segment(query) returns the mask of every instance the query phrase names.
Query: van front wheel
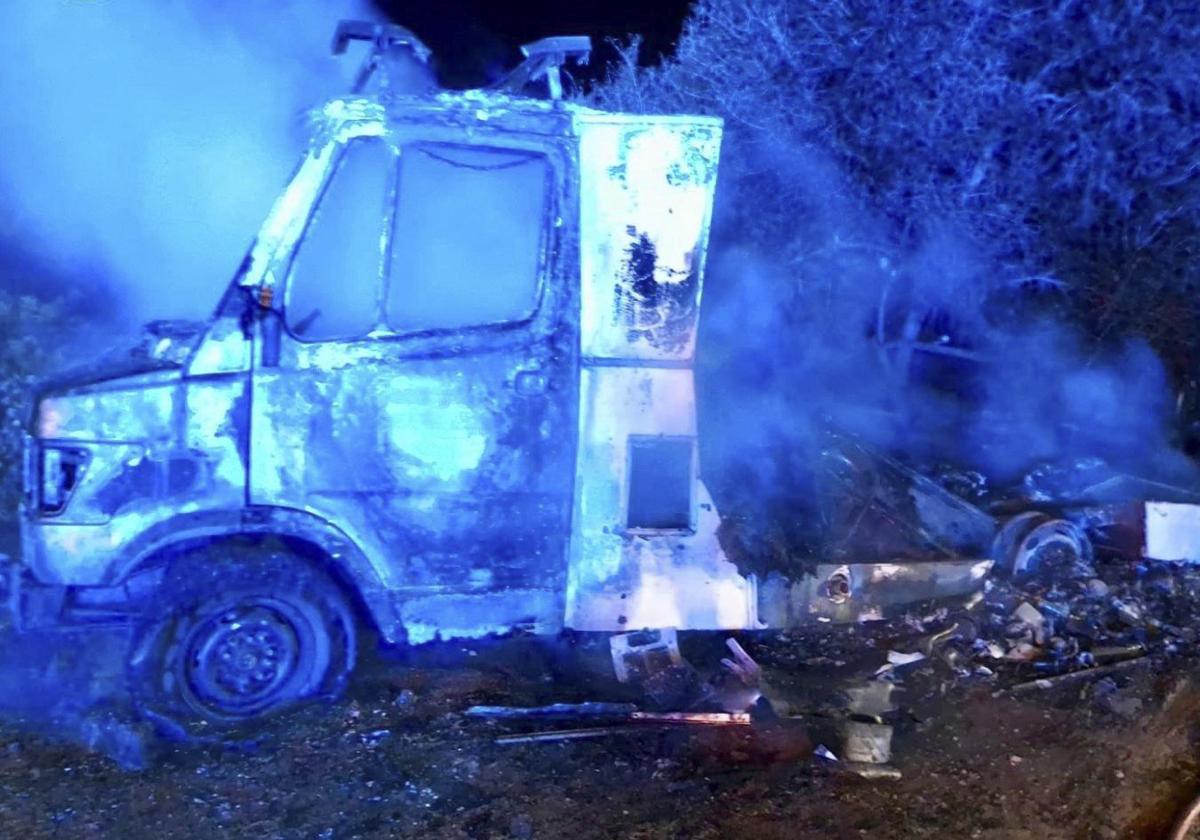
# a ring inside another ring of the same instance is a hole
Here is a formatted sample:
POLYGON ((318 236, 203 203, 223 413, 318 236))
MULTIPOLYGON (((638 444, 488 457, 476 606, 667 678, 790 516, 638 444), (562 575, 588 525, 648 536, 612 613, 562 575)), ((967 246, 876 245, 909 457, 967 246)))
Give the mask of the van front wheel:
POLYGON ((130 688, 141 712, 179 736, 229 735, 304 700, 337 695, 354 666, 356 637, 353 613, 338 587, 322 571, 286 553, 245 547, 223 548, 182 558, 169 568, 163 588, 136 632, 130 659, 130 688))

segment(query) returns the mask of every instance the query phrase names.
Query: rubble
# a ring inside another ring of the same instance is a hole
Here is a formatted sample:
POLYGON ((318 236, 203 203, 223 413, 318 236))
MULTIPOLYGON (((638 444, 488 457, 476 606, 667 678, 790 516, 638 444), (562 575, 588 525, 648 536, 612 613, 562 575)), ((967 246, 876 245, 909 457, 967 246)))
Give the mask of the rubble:
MULTIPOLYGON (((1200 571, 1190 564, 1159 562, 1106 550, 1092 557, 1090 550, 1080 550, 1078 539, 1083 532, 1072 524, 1040 516, 1025 518, 1021 529, 1026 537, 1018 546, 1030 561, 1038 548, 1037 562, 1028 562, 1022 567, 1009 566, 1009 575, 994 575, 985 582, 980 603, 960 615, 971 621, 973 630, 965 639, 943 630, 926 638, 924 650, 936 654, 927 665, 931 668, 946 665, 956 678, 986 678, 997 683, 999 691, 1025 692, 1118 672, 1139 659, 1193 652, 1197 638, 1195 627, 1200 607, 1200 571), (1031 533, 1041 531, 1039 540, 1027 539, 1031 533)), ((932 621, 913 620, 911 625, 924 630, 951 627, 950 616, 932 615, 932 621)), ((888 662, 900 661, 895 651, 891 651, 888 662)))
POLYGON ((912 664, 920 661, 924 659, 925 655, 919 651, 907 653, 893 650, 888 652, 888 664, 895 666, 902 666, 912 664))
POLYGON ((844 724, 843 756, 850 762, 873 764, 887 764, 891 758, 891 744, 893 733, 893 727, 873 720, 852 718, 844 724))
POLYGON ((684 661, 679 651, 677 633, 674 627, 614 635, 609 639, 614 673, 620 683, 638 685, 655 708, 680 708, 692 703, 702 691, 700 677, 690 665, 684 661))

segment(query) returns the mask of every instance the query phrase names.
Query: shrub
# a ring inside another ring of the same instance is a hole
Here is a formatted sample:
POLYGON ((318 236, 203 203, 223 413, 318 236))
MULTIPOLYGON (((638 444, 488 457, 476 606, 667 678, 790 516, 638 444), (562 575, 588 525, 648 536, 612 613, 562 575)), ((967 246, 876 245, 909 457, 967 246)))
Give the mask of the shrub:
POLYGON ((824 294, 867 254, 888 256, 890 266, 927 274, 929 265, 912 266, 911 255, 948 234, 983 258, 969 279, 983 295, 1019 282, 1068 291, 1065 309, 1095 340, 1141 334, 1181 372, 1195 360, 1199 322, 1194 301, 1200 278, 1200 143, 1200 8, 1184 0, 1059 0, 1055 2, 928 0, 813 2, 801 0, 697 0, 673 58, 654 68, 637 68, 635 42, 625 47, 623 60, 591 95, 600 106, 636 111, 708 112, 724 116, 728 126, 716 236, 779 255, 796 283, 824 294))
POLYGON ((17 295, 0 289, 0 520, 13 519, 20 496, 22 475, 22 441, 31 408, 31 394, 34 380, 62 362, 61 335, 64 312, 60 306, 28 295, 17 295))

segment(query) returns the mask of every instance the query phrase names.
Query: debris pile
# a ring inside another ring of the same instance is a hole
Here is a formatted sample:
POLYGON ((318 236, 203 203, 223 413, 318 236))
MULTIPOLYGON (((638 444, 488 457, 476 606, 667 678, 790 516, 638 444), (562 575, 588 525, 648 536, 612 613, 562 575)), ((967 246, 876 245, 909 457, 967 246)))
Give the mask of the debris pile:
POLYGON ((892 667, 920 654, 940 662, 960 677, 994 677, 1007 685, 1029 683, 1082 671, 1094 671, 1097 677, 1123 663, 1152 655, 1174 655, 1192 651, 1197 640, 1196 622, 1200 615, 1200 568, 1188 565, 1132 561, 1114 557, 1098 563, 1069 551, 1043 553, 1035 568, 1003 578, 991 577, 973 607, 955 618, 941 610, 925 621, 914 620, 920 627, 937 629, 906 656, 894 651, 890 658, 892 667))

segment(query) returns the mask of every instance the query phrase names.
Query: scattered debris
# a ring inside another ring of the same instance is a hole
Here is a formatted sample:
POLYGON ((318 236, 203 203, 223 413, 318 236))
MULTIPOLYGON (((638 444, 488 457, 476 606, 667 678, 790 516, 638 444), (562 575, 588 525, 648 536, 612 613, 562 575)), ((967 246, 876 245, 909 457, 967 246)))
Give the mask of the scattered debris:
POLYGON ((669 668, 678 667, 684 664, 678 645, 677 634, 673 627, 614 635, 609 641, 615 675, 619 682, 626 683, 639 681, 669 668))
POLYGON ((507 720, 534 720, 565 719, 585 717, 601 717, 628 718, 637 711, 636 705, 627 703, 587 702, 575 704, 560 703, 538 707, 474 706, 466 710, 466 714, 472 717, 507 720))
POLYGON ((852 762, 872 764, 887 764, 891 758, 891 744, 893 733, 893 727, 861 716, 854 716, 843 725, 843 755, 847 761, 852 762))
POLYGON ((844 769, 868 780, 898 780, 902 778, 902 772, 897 768, 889 765, 843 762, 840 766, 844 769))
MULTIPOLYGON (((896 687, 894 683, 884 680, 873 680, 846 689, 848 719, 842 724, 843 750, 842 754, 846 762, 845 767, 867 778, 900 778, 899 771, 883 767, 890 761, 893 726, 885 721, 884 716, 897 711, 891 697, 896 687)), ((922 653, 912 663, 925 659, 922 653)), ((889 659, 897 652, 889 651, 889 659)))
MULTIPOLYGON (((894 727, 919 718, 908 706, 919 698, 907 689, 943 697, 957 681, 993 684, 993 696, 1017 695, 1097 682, 1085 689, 1100 712, 1126 718, 1141 713, 1141 700, 1122 691, 1117 681, 1132 668, 1196 649, 1195 615, 1200 606, 1200 568, 1187 564, 1164 564, 1112 551, 1108 543, 1093 551, 1087 530, 1060 517, 1026 516, 1020 528, 1012 529, 1013 551, 1023 553, 1018 574, 995 575, 987 580, 978 596, 959 608, 943 604, 881 622, 862 623, 854 634, 831 632, 819 646, 820 656, 799 655, 795 661, 811 666, 841 666, 864 657, 877 645, 879 651, 863 672, 875 677, 842 686, 844 713, 835 705, 804 713, 838 720, 843 743, 836 757, 826 746, 807 751, 868 778, 898 778, 900 770, 891 765, 894 727), (897 690, 904 690, 904 709, 896 703, 897 690)), ((769 688, 762 668, 734 638, 726 639, 728 654, 717 673, 706 679, 680 654, 677 635, 670 630, 629 633, 613 639, 610 646, 615 674, 625 683, 642 688, 647 706, 585 703, 506 712, 492 710, 478 714, 512 720, 593 719, 598 725, 592 729, 506 735, 504 743, 568 740, 635 731, 674 722, 702 726, 749 725, 757 731, 768 718, 787 723, 796 702, 769 688), (663 692, 664 675, 675 675, 677 690, 663 692)))
POLYGON ((768 700, 764 711, 762 669, 734 638, 725 640, 731 656, 721 660, 721 670, 710 680, 701 684, 698 674, 679 652, 677 636, 673 630, 628 633, 609 640, 614 672, 620 682, 640 685, 651 704, 660 705, 665 698, 661 690, 661 675, 687 671, 695 675, 686 694, 674 698, 681 701, 678 710, 643 710, 631 703, 592 701, 577 703, 557 703, 539 707, 474 706, 466 710, 467 716, 486 720, 525 723, 571 720, 596 720, 596 726, 502 735, 495 739, 498 744, 548 743, 590 739, 677 727, 750 727, 754 721, 750 709, 759 709, 762 748, 769 753, 791 756, 811 755, 811 744, 790 721, 781 720, 768 700))
POLYGON ((670 723, 712 725, 749 725, 751 721, 749 713, 701 712, 663 712, 641 711, 631 704, 593 702, 578 704, 554 704, 549 706, 535 707, 474 706, 465 711, 468 716, 489 719, 514 720, 541 720, 591 718, 606 718, 655 723, 670 723))
POLYGON ((590 739, 615 735, 636 733, 645 731, 644 727, 629 725, 580 729, 548 731, 526 734, 502 735, 495 739, 496 744, 504 745, 557 742, 590 739))
POLYGON ((1148 664, 1146 660, 1129 660, 1105 667, 1086 668, 1048 678, 1041 678, 1016 684, 995 692, 996 696, 1007 694, 1015 695, 1037 690, 1044 690, 1100 678, 1135 666, 1148 664))
POLYGON ((765 701, 775 714, 786 714, 788 704, 771 690, 762 677, 761 668, 735 639, 727 638, 725 643, 733 658, 725 658, 721 660, 722 671, 704 686, 704 696, 701 702, 728 711, 743 711, 751 709, 765 701))
POLYGON ((894 683, 881 680, 872 680, 859 685, 844 689, 849 700, 848 709, 851 713, 879 717, 895 711, 896 707, 892 700, 892 694, 896 687, 894 683))
POLYGON ((816 747, 813 754, 817 757, 833 762, 839 761, 838 757, 824 745, 822 744, 816 747))
POLYGON ((925 659, 925 654, 918 652, 904 652, 892 650, 887 653, 888 663, 894 666, 902 666, 915 663, 925 659))
POLYGON ((694 668, 684 660, 679 650, 676 629, 664 628, 615 635, 609 639, 614 672, 618 682, 639 685, 652 704, 659 708, 681 708, 692 704, 702 692, 701 680, 694 668))
MULTIPOLYGON (((494 741, 498 744, 515 744, 553 742, 597 738, 612 735, 629 734, 675 726, 751 726, 750 716, 744 713, 639 712, 634 710, 621 717, 631 723, 562 730, 555 730, 498 736, 494 741)), ((477 713, 482 708, 486 713, 474 715, 494 719, 500 716, 495 713, 500 707, 473 707, 467 714, 477 713)), ((520 713, 539 710, 507 709, 514 713, 511 719, 524 720, 539 719, 535 716, 520 713)), ((602 712, 597 716, 610 718, 619 717, 610 712, 602 712)))

